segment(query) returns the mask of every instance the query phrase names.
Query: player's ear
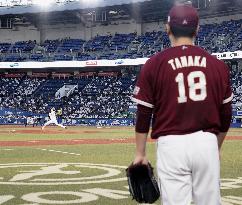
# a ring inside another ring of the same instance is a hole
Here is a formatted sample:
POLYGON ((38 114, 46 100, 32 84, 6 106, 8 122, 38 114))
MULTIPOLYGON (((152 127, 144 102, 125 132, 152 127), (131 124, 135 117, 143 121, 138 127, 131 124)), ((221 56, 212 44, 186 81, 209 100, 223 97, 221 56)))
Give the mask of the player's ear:
POLYGON ((198 25, 196 30, 195 37, 197 36, 200 28, 200 26, 198 25))
POLYGON ((174 37, 171 31, 170 25, 168 24, 165 25, 166 32, 171 42, 175 41, 174 40, 174 37))
POLYGON ((170 25, 169 24, 165 24, 165 30, 169 37, 170 31, 170 25))

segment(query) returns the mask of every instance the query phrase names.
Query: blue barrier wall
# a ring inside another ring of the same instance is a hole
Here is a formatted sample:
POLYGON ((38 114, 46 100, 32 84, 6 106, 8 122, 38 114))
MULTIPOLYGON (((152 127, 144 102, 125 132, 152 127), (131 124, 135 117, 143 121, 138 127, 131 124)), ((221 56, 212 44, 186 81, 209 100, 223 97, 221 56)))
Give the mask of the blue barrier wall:
MULTIPOLYGON (((76 126, 80 125, 87 126, 133 126, 135 122, 133 121, 136 121, 132 118, 125 118, 105 119, 81 119, 77 118, 79 119, 61 119, 60 122, 68 126, 76 126)), ((25 120, 26 120, 26 116, 41 116, 42 118, 41 123, 39 124, 43 124, 46 120, 45 118, 49 115, 43 114, 36 114, 19 110, 13 109, 0 108, 0 124, 14 124, 19 125, 24 124, 25 120), (15 117, 10 117, 13 116, 15 117)), ((232 128, 236 128, 241 127, 242 117, 242 111, 233 111, 233 117, 231 122, 231 126, 232 128)))
MULTIPOLYGON (((64 119, 60 120, 60 124, 61 123, 68 126, 76 126, 80 125, 87 126, 132 126, 134 125, 134 121, 133 119, 129 119, 120 118, 116 119, 66 119, 68 120, 64 119)), ((0 124, 5 125, 3 124, 10 125, 22 125, 25 123, 25 119, 11 118, 4 118, 0 119, 0 124)), ((44 121, 44 117, 42 121, 39 125, 43 125, 44 121)))

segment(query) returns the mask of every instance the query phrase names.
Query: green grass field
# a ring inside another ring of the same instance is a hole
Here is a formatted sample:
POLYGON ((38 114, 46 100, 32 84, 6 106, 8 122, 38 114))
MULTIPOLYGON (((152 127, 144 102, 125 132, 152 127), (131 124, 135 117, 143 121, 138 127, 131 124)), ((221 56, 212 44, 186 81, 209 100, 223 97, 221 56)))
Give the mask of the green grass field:
MULTIPOLYGON (((65 204, 70 205, 74 204, 111 205, 131 205, 138 204, 130 199, 125 176, 125 167, 130 164, 134 156, 134 143, 128 143, 124 144, 118 143, 111 144, 85 144, 63 145, 11 146, 0 146, 0 204, 9 205, 24 205, 65 204)), ((8 127, 1 127, 0 137, 0 141, 21 141, 56 140, 101 139, 120 139, 133 138, 134 128, 117 128, 103 129, 79 127, 71 127, 67 130, 51 127, 47 127, 45 132, 41 132, 40 128, 8 127)), ((229 140, 224 143, 222 155, 221 169, 223 205, 242 205, 242 141, 238 140, 229 140)), ((155 166, 155 143, 148 143, 148 158, 155 166)), ((233 130, 228 134, 231 136, 242 136, 241 130, 233 130)))

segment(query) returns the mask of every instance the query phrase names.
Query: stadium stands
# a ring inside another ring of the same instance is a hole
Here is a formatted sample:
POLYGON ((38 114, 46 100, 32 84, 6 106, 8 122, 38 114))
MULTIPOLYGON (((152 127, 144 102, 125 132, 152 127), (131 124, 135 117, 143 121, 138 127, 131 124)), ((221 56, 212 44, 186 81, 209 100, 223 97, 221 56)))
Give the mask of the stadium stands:
MULTIPOLYGON (((27 76, 19 77, 9 77, 1 78, 0 83, 0 107, 4 107, 6 109, 13 109, 28 113, 35 113, 35 115, 39 115, 47 114, 52 107, 59 108, 63 108, 63 118, 68 119, 115 119, 119 118, 128 119, 132 119, 135 111, 131 109, 134 105, 130 98, 133 90, 137 75, 133 72, 128 75, 112 75, 102 76, 97 73, 91 76, 85 75, 77 77, 59 78, 52 78, 54 77, 45 78, 41 77, 35 78, 27 76), (69 85, 77 85, 77 88, 70 96, 61 98, 55 98, 55 93, 64 85, 69 85)), ((231 68, 231 80, 233 87, 234 98, 233 101, 233 109, 236 111, 242 111, 242 103, 240 102, 242 91, 242 77, 238 74, 240 69, 237 61, 228 61, 228 63, 231 68)), ((15 116, 10 115, 12 119, 15 116)))
POLYGON ((11 50, 9 51, 12 53, 27 53, 31 52, 34 48, 36 43, 32 41, 27 41, 29 42, 20 41, 22 42, 17 42, 13 45, 12 46, 11 50))
POLYGON ((11 46, 11 44, 9 43, 0 43, 0 53, 7 53, 8 51, 11 46))
MULTIPOLYGON (((12 122, 17 119, 31 114, 38 115, 46 115, 52 107, 59 108, 63 108, 63 117, 67 119, 111 119, 122 118, 124 119, 133 118, 134 112, 132 108, 134 106, 130 99, 136 79, 136 72, 132 72, 127 76, 123 74, 102 76, 97 73, 91 76, 87 75, 63 78, 64 77, 32 77, 27 75, 14 77, 1 77, 0 82, 0 103, 1 113, 4 109, 8 113, 5 117, 1 116, 0 123, 5 122, 12 122), (68 97, 58 98, 54 97, 56 92, 65 85, 76 85, 76 89, 68 97)), ((38 44, 34 41, 23 41, 12 44, 8 43, 0 43, 1 60, 6 62, 35 61, 39 62, 46 61, 70 61, 75 60, 82 61, 102 59, 114 60, 115 59, 138 58, 149 57, 162 50, 170 46, 170 42, 166 33, 162 31, 157 32, 153 31, 138 35, 137 33, 123 34, 118 34, 103 36, 98 35, 89 41, 85 41, 81 39, 73 39, 69 38, 53 40, 46 40, 43 44, 38 44)), ((242 20, 232 20, 223 22, 220 24, 210 24, 202 25, 198 36, 196 40, 196 44, 204 48, 211 53, 216 52, 234 51, 242 49, 242 32, 241 28, 242 20)), ((238 73, 240 72, 239 63, 234 61, 227 61, 232 71, 231 80, 233 87, 234 96, 233 103, 233 108, 236 112, 242 110, 242 103, 240 102, 242 91, 242 78, 238 73)))
MULTIPOLYGON (((71 39, 69 38, 53 40, 46 40, 42 45, 37 45, 35 41, 17 42, 12 45, 4 42, 0 44, 0 52, 6 54, 3 57, 3 61, 19 62, 20 61, 70 61, 75 60, 82 61, 98 59, 108 59, 110 60, 124 58, 136 58, 149 57, 169 46, 169 40, 167 34, 162 31, 154 32, 147 32, 141 35, 137 35, 136 33, 124 34, 119 34, 103 36, 98 35, 92 39, 85 41, 81 39, 71 39)), ((229 21, 225 21, 220 24, 209 24, 201 25, 199 34, 196 40, 196 44, 204 48, 211 53, 216 52, 234 51, 242 48, 242 33, 241 28, 242 20, 233 20, 229 21)))
POLYGON ((232 62, 228 61, 229 67, 231 67, 231 80, 232 88, 234 96, 232 102, 233 103, 232 105, 234 110, 242 110, 241 96, 242 94, 242 78, 239 74, 241 67, 240 69, 237 63, 238 62, 232 62))
POLYGON ((3 78, 0 86, 11 87, 15 89, 9 89, 7 94, 1 91, 1 98, 0 107, 13 108, 38 114, 48 113, 52 107, 63 108, 63 117, 74 118, 126 118, 133 115, 129 111, 129 105, 133 104, 130 99, 136 77, 133 75, 129 77, 99 76, 94 77, 92 76, 86 76, 78 78, 74 78, 72 77, 67 79, 51 78, 47 79, 41 78, 32 78, 25 76, 22 78, 3 78), (78 85, 78 89, 71 96, 60 99, 56 99, 53 97, 59 88, 65 84, 74 84, 78 85))

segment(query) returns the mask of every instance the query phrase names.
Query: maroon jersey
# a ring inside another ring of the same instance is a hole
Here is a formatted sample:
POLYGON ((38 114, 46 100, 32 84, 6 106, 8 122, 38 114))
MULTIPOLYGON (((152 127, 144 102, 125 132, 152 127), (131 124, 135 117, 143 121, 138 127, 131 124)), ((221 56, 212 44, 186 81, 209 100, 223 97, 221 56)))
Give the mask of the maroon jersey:
POLYGON ((142 69, 135 88, 134 93, 133 101, 137 103, 153 109, 152 138, 158 138, 158 136, 187 134, 201 130, 219 134, 221 124, 220 111, 222 105, 231 101, 233 96, 231 89, 229 77, 229 70, 225 63, 212 56, 204 50, 196 46, 176 46, 168 49, 162 52, 157 54, 148 60, 142 69))

